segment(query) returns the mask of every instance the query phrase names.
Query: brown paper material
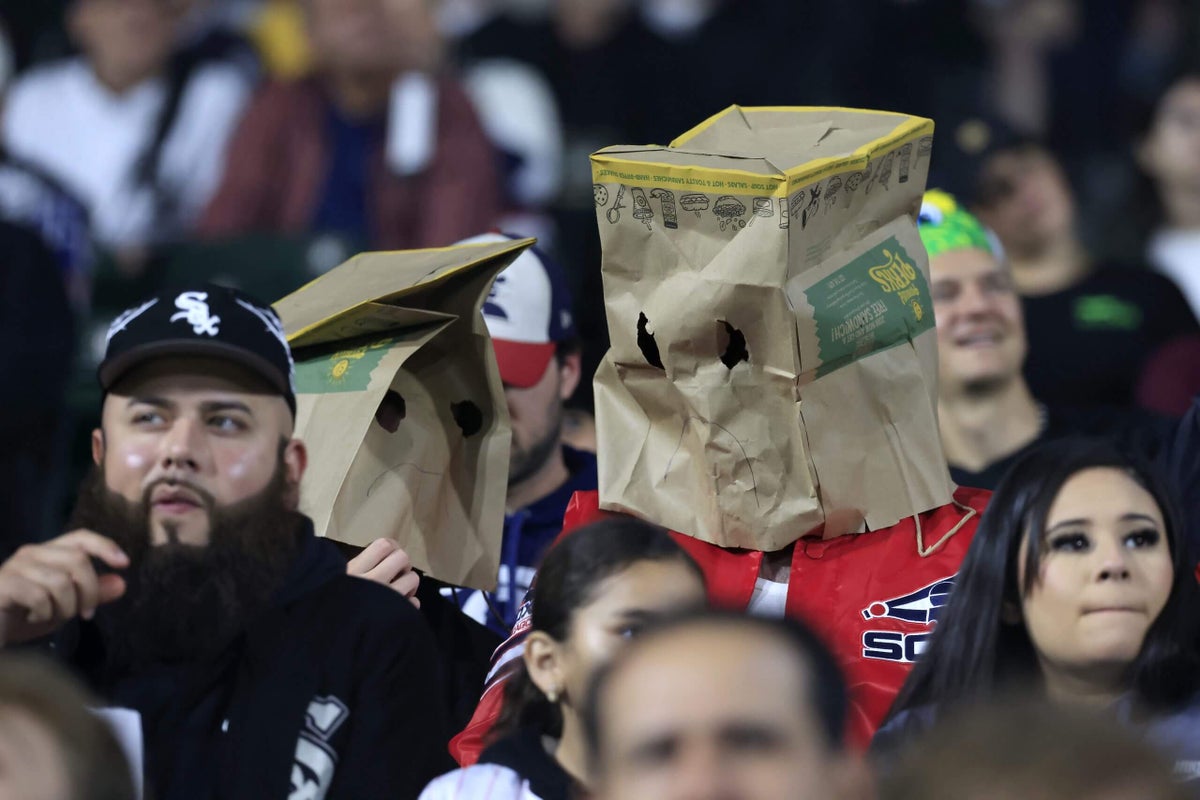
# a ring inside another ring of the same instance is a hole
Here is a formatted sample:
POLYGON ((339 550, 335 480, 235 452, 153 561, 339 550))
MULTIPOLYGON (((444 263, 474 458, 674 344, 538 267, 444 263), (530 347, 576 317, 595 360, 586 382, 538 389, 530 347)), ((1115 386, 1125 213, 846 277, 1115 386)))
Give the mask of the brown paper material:
POLYGON ((275 304, 296 357, 297 409, 296 436, 308 444, 309 465, 301 487, 301 509, 313 519, 317 534, 362 547, 380 536, 394 539, 409 553, 415 566, 441 581, 482 589, 494 588, 498 572, 511 432, 503 390, 481 308, 495 276, 535 240, 524 240, 417 251, 360 254, 275 304))
POLYGON ((927 261, 915 224, 928 169, 933 122, 900 114, 831 108, 742 108, 734 106, 664 147, 612 147, 592 155, 594 189, 603 253, 603 278, 611 347, 595 378, 601 505, 627 511, 718 545, 770 551, 782 548, 818 525, 835 508, 860 508, 872 530, 951 501, 952 487, 942 454, 936 416, 936 355, 927 261))

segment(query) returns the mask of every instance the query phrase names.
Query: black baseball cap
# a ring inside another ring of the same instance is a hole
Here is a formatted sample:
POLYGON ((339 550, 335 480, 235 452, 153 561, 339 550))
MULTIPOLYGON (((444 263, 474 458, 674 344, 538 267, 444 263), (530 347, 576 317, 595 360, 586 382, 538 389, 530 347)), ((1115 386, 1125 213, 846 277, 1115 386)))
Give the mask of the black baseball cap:
POLYGON ((294 364, 280 318, 269 305, 236 289, 205 283, 166 290, 117 316, 108 328, 105 356, 98 369, 99 384, 105 394, 131 369, 149 360, 169 356, 209 356, 240 364, 260 376, 283 396, 294 415, 295 411, 294 364))

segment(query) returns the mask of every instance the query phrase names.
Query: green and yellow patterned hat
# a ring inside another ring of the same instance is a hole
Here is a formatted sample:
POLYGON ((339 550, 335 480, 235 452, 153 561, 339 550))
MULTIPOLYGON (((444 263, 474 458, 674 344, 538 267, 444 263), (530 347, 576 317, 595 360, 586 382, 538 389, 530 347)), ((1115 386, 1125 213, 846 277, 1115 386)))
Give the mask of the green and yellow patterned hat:
POLYGON ((945 252, 967 249, 980 249, 998 258, 1002 257, 999 244, 992 233, 974 216, 961 207, 951 194, 935 189, 925 192, 918 220, 919 233, 928 253, 930 259, 945 252))

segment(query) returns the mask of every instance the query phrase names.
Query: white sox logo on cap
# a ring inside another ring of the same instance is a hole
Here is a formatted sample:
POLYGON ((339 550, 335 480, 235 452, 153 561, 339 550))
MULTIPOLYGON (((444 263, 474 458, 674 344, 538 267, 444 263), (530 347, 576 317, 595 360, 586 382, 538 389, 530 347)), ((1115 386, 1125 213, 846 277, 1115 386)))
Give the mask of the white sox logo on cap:
POLYGON ((176 322, 182 319, 193 328, 194 333, 215 336, 219 333, 218 325, 221 317, 212 315, 207 302, 208 296, 207 292, 182 292, 175 300, 175 306, 181 310, 170 317, 170 322, 176 322))

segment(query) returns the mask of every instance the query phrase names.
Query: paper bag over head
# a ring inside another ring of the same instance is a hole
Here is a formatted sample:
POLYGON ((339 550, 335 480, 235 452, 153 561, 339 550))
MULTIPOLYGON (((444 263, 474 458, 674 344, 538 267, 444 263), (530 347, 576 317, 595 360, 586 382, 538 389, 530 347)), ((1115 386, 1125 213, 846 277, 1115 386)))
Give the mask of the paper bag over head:
POLYGON ((380 536, 394 539, 410 554, 414 565, 439 581, 491 590, 498 574, 511 430, 493 348, 480 310, 496 275, 535 240, 528 239, 425 250, 360 254, 275 304, 295 354, 297 399, 296 436, 308 444, 308 468, 301 484, 301 509, 312 518, 317 534, 362 547, 380 536))
POLYGON ((929 165, 933 122, 903 114, 835 108, 741 108, 734 105, 666 146, 609 147, 591 156, 611 346, 595 378, 601 505, 626 511, 720 546, 778 550, 822 524, 827 510, 860 509, 873 530, 949 502, 953 489, 941 448, 936 415, 937 358, 927 259, 915 226, 929 165))

